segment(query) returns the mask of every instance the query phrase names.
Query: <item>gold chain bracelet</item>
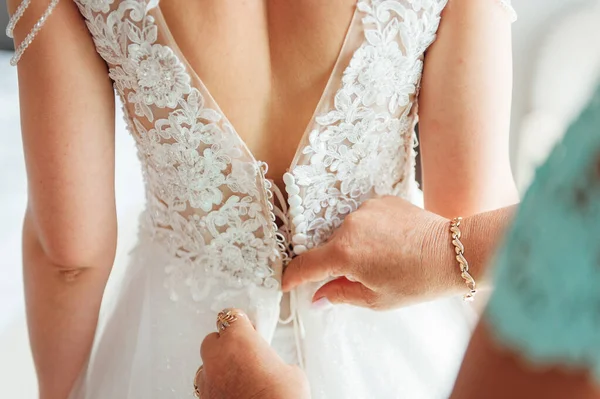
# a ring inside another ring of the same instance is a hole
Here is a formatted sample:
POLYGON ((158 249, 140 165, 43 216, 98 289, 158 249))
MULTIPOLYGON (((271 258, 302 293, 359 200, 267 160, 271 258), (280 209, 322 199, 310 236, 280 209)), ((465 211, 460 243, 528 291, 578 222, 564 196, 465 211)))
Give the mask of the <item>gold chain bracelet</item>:
POLYGON ((464 256, 464 245, 460 240, 461 236, 461 232, 459 228, 463 217, 458 217, 451 220, 450 229, 452 240, 452 244, 454 245, 456 254, 456 260, 458 261, 461 273, 461 277, 464 279, 469 291, 468 293, 463 296, 464 301, 473 301, 476 293, 476 282, 469 272, 469 266, 467 261, 464 256))

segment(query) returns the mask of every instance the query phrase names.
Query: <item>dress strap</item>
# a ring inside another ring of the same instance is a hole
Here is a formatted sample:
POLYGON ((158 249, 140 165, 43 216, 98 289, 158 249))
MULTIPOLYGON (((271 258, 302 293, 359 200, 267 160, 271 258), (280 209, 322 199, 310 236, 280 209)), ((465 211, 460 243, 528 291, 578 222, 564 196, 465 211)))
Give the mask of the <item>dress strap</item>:
MULTIPOLYGON (((45 11, 22 42, 16 47, 14 56, 11 58, 10 63, 12 66, 16 66, 25 51, 33 41, 38 32, 41 30, 47 19, 56 7, 60 0, 51 0, 45 11)), ((30 4, 32 0, 22 0, 15 13, 10 19, 6 29, 6 35, 11 38, 13 38, 14 29, 30 4)))
POLYGON ((293 325, 295 344, 296 354, 299 367, 303 370, 305 370, 303 354, 302 347, 302 342, 305 338, 305 331, 303 322, 300 314, 298 310, 298 301, 296 288, 290 292, 290 316, 282 321, 281 317, 278 322, 285 325, 293 321, 293 325))
POLYGON ((6 28, 6 34, 9 38, 13 38, 13 32, 15 27, 17 23, 23 15, 25 11, 30 4, 32 0, 23 0, 19 5, 13 16, 10 19, 6 28))

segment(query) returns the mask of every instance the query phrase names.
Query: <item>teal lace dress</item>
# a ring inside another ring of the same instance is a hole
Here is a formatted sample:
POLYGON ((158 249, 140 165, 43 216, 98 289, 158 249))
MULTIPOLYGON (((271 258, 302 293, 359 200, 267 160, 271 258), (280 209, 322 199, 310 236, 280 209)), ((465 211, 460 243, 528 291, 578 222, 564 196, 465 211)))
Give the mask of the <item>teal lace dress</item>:
POLYGON ((489 305, 486 315, 499 340, 536 364, 573 366, 589 370, 600 385, 600 87, 587 108, 570 128, 562 142, 555 147, 548 160, 536 173, 535 180, 522 202, 514 223, 498 256, 495 271, 496 288, 489 305))

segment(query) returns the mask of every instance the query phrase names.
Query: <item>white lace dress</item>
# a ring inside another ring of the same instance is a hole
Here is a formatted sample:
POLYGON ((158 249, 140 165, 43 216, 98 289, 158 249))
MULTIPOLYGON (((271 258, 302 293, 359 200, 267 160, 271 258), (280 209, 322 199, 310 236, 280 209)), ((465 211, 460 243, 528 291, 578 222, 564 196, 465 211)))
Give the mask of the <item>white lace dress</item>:
POLYGON ((414 178, 416 105, 425 51, 434 40, 446 0, 360 0, 332 75, 284 179, 288 196, 287 205, 266 175, 266 165, 255 159, 174 42, 155 0, 76 0, 98 50, 109 67, 109 74, 122 101, 129 129, 137 143, 146 183, 147 207, 141 217, 139 239, 118 292, 101 323, 89 366, 72 397, 91 399, 192 398, 192 379, 200 361, 198 348, 203 336, 215 330, 215 313, 225 307, 239 307, 248 312, 258 329, 288 361, 300 363, 307 373, 314 398, 440 398, 447 395, 468 339, 471 313, 459 299, 444 300, 391 312, 379 312, 342 306, 320 311, 311 309, 310 300, 317 286, 304 287, 292 293, 289 325, 279 323, 282 295, 278 285, 286 260, 324 242, 345 217, 367 199, 388 194, 413 199, 418 191, 414 178))

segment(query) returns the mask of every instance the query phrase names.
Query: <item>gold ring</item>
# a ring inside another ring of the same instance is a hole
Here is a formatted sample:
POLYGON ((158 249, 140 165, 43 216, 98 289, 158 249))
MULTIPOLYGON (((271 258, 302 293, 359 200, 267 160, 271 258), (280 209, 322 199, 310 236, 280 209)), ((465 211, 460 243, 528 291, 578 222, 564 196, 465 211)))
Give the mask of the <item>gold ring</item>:
POLYGON ((233 309, 225 309, 218 313, 216 325, 219 332, 225 331, 225 329, 229 327, 234 322, 238 320, 238 312, 233 309))
POLYGON ((199 399, 201 398, 201 396, 200 387, 199 387, 197 382, 201 372, 203 371, 203 365, 200 365, 196 372, 193 383, 194 391, 194 396, 199 399))

